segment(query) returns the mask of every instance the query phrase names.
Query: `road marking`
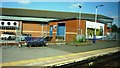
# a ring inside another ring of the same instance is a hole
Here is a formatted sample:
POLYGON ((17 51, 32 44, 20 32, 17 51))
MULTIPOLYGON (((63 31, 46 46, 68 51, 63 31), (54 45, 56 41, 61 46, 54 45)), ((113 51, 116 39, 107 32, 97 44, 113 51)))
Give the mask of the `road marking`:
MULTIPOLYGON (((32 66, 32 63, 36 63, 37 65, 39 63, 40 65, 40 62, 46 62, 44 61, 48 62, 49 61, 50 62, 56 60, 58 61, 67 59, 69 56, 70 58, 73 57, 80 56, 82 54, 86 54, 93 53, 98 51, 98 52, 102 50, 103 51, 104 50, 108 51, 106 53, 110 52, 115 52, 119 50, 116 50, 120 48, 120 47, 116 47, 112 48, 102 49, 96 50, 85 52, 75 53, 64 55, 57 56, 49 57, 42 58, 27 60, 16 61, 4 63, 0 64, 0 66, 17 66, 27 64, 25 65, 30 65, 31 64, 32 66), (58 60, 58 59, 59 59, 60 60, 58 60), (38 62, 38 63, 37 63, 37 62, 38 62)), ((60 64, 61 62, 61 64, 70 62, 71 61, 71 62, 76 60, 76 61, 79 59, 75 60, 77 59, 72 59, 72 60, 68 60, 55 63, 47 64, 44 66, 56 64, 60 64)), ((87 57, 79 58, 80 59, 84 59, 89 57, 91 56, 85 56, 87 57)), ((104 54, 105 54, 105 53, 104 53, 104 54)))

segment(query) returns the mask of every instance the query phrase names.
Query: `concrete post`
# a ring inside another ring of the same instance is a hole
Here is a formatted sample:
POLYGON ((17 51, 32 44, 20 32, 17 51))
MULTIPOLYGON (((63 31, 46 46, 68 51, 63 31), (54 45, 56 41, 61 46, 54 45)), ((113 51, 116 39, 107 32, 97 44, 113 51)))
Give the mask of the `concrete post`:
POLYGON ((21 43, 21 39, 22 29, 22 21, 20 21, 20 41, 21 43))
POLYGON ((110 31, 110 40, 112 40, 112 24, 111 22, 110 31))

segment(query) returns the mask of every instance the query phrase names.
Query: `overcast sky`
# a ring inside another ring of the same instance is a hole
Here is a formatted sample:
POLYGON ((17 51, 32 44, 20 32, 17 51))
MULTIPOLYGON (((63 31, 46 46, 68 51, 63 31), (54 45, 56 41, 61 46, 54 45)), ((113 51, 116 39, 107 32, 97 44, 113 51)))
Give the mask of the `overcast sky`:
POLYGON ((113 24, 119 25, 118 24, 118 2, 36 2, 29 0, 19 0, 15 1, 7 2, 2 1, 2 5, 0 7, 13 8, 24 8, 29 9, 44 10, 49 10, 56 11, 71 12, 79 12, 80 9, 79 9, 78 5, 81 5, 82 7, 82 13, 90 13, 94 14, 95 12, 95 7, 98 5, 105 5, 103 6, 98 8, 98 14, 101 14, 109 17, 114 18, 114 20, 113 24))

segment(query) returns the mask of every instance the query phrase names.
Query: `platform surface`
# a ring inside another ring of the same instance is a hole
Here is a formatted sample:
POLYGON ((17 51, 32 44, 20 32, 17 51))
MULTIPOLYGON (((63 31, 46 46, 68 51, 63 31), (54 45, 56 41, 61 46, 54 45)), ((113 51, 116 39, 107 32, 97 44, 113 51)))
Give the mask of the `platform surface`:
POLYGON ((120 48, 120 46, 119 48, 117 42, 113 41, 115 42, 98 42, 95 44, 93 44, 89 46, 77 46, 61 45, 54 45, 53 47, 53 45, 46 47, 35 47, 29 48, 25 47, 19 48, 15 46, 13 47, 5 47, 1 48, 2 52, 1 54, 2 56, 1 62, 2 61, 0 65, 7 66, 47 66, 56 65, 60 65, 72 62, 82 61, 84 59, 91 57, 100 55, 118 51, 120 48))

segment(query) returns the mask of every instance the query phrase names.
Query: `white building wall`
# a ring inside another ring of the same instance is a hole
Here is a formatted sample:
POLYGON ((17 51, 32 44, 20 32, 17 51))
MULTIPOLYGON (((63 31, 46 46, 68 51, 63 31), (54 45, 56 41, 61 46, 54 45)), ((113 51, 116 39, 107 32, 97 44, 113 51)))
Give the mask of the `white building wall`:
MULTIPOLYGON (((87 28, 100 29, 101 25, 102 26, 103 32, 103 36, 96 36, 96 38, 100 38, 104 37, 104 24, 102 23, 97 23, 89 21, 86 21, 86 38, 91 38, 93 37, 88 37, 87 30, 87 28)), ((95 32, 95 34, 96 34, 96 33, 95 32)))

